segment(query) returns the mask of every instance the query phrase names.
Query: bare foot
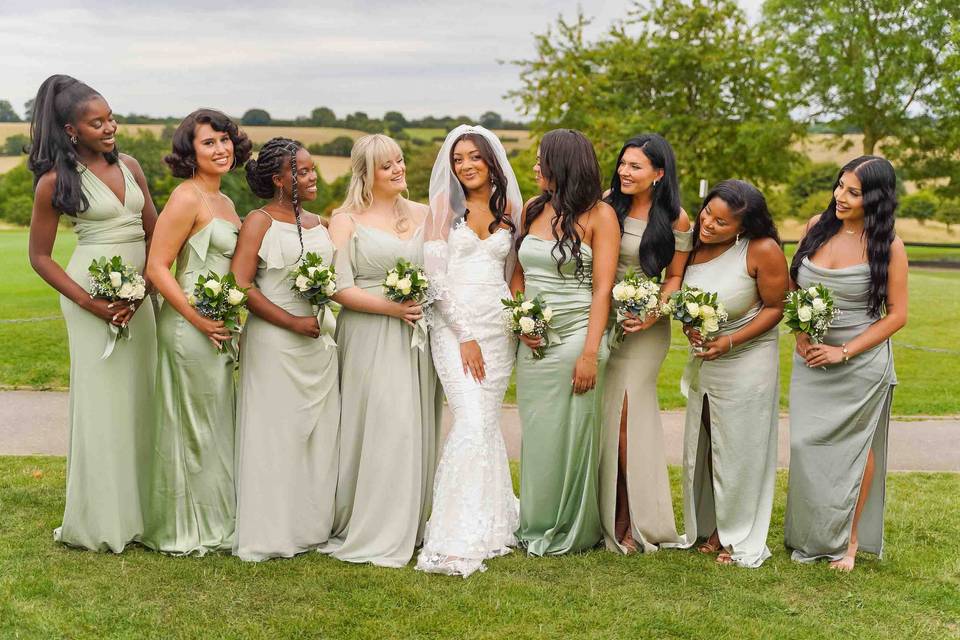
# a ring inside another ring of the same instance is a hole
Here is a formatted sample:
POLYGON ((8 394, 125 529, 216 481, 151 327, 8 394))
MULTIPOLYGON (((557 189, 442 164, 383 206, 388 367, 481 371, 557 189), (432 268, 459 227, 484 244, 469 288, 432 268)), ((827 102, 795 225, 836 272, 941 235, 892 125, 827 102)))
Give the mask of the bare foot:
POLYGON ((718 532, 715 530, 708 539, 708 540, 697 546, 697 551, 704 554, 714 554, 718 552, 722 549, 719 538, 718 532))
POLYGON ((628 530, 626 534, 619 544, 625 549, 625 553, 629 554, 637 552, 638 546, 632 535, 632 532, 628 530))
POLYGON ((829 562, 829 568, 842 572, 850 572, 854 569, 855 563, 855 559, 858 547, 858 543, 851 543, 848 547, 847 551, 844 557, 840 559, 829 562))
POLYGON ((729 552, 724 550, 719 553, 715 560, 719 564, 725 565, 729 565, 733 564, 732 556, 729 552))

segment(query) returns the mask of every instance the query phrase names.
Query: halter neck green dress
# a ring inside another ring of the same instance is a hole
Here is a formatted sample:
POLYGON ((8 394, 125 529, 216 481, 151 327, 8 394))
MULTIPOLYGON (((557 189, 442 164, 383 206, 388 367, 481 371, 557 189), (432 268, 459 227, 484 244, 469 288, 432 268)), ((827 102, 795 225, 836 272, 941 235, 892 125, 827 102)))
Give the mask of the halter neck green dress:
POLYGON ((540 293, 554 312, 552 323, 562 342, 546 347, 543 359, 534 359, 529 348, 521 342, 516 363, 517 397, 522 429, 520 484, 520 524, 517 537, 531 555, 556 555, 590 549, 598 543, 602 536, 598 498, 598 464, 602 416, 602 401, 608 348, 606 337, 601 341, 596 387, 583 394, 574 394, 572 387, 573 372, 586 338, 592 294, 592 252, 588 245, 580 245, 585 277, 582 283, 574 276, 575 264, 572 259, 563 265, 561 276, 551 252, 555 242, 527 234, 519 247, 518 258, 523 268, 526 296, 531 299, 540 293))
MULTIPOLYGON (((128 338, 120 337, 108 358, 100 359, 113 335, 108 324, 61 295, 60 302, 68 333, 70 360, 69 437, 67 456, 66 499, 62 525, 53 533, 56 540, 68 545, 99 551, 121 552, 128 543, 138 539, 143 532, 141 471, 149 456, 151 403, 156 359, 156 324, 152 305, 144 299, 127 327, 128 338)), ((65 272, 86 291, 90 289, 89 265, 95 258, 119 256, 142 273, 146 261, 142 215, 145 197, 122 159, 117 163, 123 173, 125 190, 123 201, 91 171, 79 165, 81 187, 90 204, 87 210, 68 217, 79 239, 65 272)))
MULTIPOLYGON (((145 517, 144 544, 158 551, 173 554, 203 554, 212 550, 232 550, 236 500, 234 486, 235 390, 233 374, 235 363, 231 349, 217 350, 206 336, 194 327, 169 304, 164 304, 160 312, 158 326, 158 363, 155 402, 155 429, 150 474, 151 492, 145 517)), ((215 217, 185 242, 177 259, 176 278, 185 294, 192 293, 197 277, 212 271, 222 275, 228 272, 238 233, 237 227, 227 220, 215 217)))

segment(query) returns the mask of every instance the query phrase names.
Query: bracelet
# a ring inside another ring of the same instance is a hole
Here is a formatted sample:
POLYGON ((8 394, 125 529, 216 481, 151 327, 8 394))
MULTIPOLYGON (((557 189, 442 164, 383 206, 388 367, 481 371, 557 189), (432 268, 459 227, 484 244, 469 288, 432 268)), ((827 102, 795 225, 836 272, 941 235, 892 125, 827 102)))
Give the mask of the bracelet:
POLYGON ((729 347, 727 354, 728 353, 733 350, 734 344, 731 335, 728 335, 729 347))
POLYGON ((847 365, 850 355, 846 343, 842 343, 841 348, 843 356, 842 363, 847 365))

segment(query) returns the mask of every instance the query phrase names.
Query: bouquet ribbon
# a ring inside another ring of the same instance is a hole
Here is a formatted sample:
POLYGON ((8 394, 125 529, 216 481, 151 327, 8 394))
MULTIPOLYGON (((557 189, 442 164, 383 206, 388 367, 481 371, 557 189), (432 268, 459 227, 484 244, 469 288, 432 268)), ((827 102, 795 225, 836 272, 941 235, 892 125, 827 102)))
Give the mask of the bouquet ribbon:
POLYGON ((326 348, 332 348, 336 349, 337 345, 333 337, 336 329, 336 320, 334 314, 328 307, 329 306, 325 304, 320 307, 317 317, 320 328, 320 339, 326 348))
POLYGON ((418 348, 423 352, 428 340, 428 328, 425 318, 421 318, 414 323, 413 334, 411 340, 411 348, 418 348))
MULTIPOLYGON (((616 320, 610 336, 608 339, 610 349, 616 349, 621 346, 625 338, 625 332, 623 328, 622 323, 629 318, 629 311, 621 308, 616 308, 616 320)), ((642 322, 645 321, 647 316, 641 317, 635 314, 642 322)))
POLYGON ((100 360, 105 360, 112 354, 118 340, 123 339, 129 341, 131 338, 131 331, 129 327, 119 327, 113 324, 108 324, 109 329, 109 333, 105 347, 100 357, 100 360))

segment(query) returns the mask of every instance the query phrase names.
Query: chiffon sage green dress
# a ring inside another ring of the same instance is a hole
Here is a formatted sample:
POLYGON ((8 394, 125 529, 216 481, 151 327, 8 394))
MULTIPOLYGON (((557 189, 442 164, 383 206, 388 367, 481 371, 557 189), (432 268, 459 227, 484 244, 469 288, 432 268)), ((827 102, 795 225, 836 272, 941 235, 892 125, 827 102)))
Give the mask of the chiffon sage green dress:
MULTIPOLYGON (((344 307, 338 317, 336 334, 339 351, 341 403, 339 474, 333 531, 330 542, 321 549, 339 560, 391 567, 405 567, 421 542, 431 506, 442 410, 442 390, 433 365, 429 342, 422 349, 411 346, 413 329, 399 318, 355 311, 344 307)), ((354 231, 345 249, 338 250, 337 263, 338 288, 342 291, 354 285, 373 295, 382 296, 382 285, 387 273, 400 257, 414 264, 423 264, 422 228, 407 240, 376 228, 364 226, 354 218, 354 231)))
MULTIPOLYGON (((234 349, 227 347, 219 352, 211 341, 168 304, 163 303, 158 322, 158 362, 155 401, 155 437, 151 454, 151 491, 145 518, 144 545, 159 551, 176 555, 191 554, 202 555, 211 550, 232 550, 235 524, 234 456, 235 420, 234 349)), ((238 234, 237 227, 225 219, 215 217, 185 242, 177 258, 176 278, 185 294, 192 293, 197 277, 212 271, 222 275, 228 273, 238 234)))
POLYGON ((588 245, 581 246, 585 277, 582 283, 576 278, 574 260, 564 263, 561 276, 551 252, 555 243, 528 233, 519 248, 518 257, 523 269, 526 295, 529 300, 540 294, 554 312, 551 324, 560 336, 560 341, 545 348, 544 358, 537 360, 526 345, 520 343, 516 368, 517 398, 522 427, 520 483, 520 525, 516 537, 532 556, 556 555, 590 549, 600 541, 602 534, 598 498, 598 464, 601 429, 604 377, 608 352, 606 335, 602 340, 598 353, 598 374, 595 388, 583 394, 573 394, 572 381, 576 361, 582 352, 586 337, 592 296, 592 252, 588 245))
MULTIPOLYGON (((858 525, 858 550, 882 556, 888 431, 893 388, 897 384, 891 342, 886 340, 873 348, 850 358, 848 363, 811 368, 794 352, 790 394, 790 426, 791 448, 788 492, 785 519, 785 541, 795 561, 836 560, 844 557, 849 543, 854 515, 869 451, 874 453, 874 476, 858 525)), ((835 346, 849 342, 880 318, 869 311, 870 269, 867 263, 836 269, 823 268, 805 258, 800 266, 797 284, 804 289, 820 282, 832 292, 839 314, 830 325, 822 342, 835 346)))
MULTIPOLYGON (((325 543, 332 528, 338 464, 339 401, 337 345, 292 332, 269 322, 250 312, 241 337, 237 427, 237 521, 234 554, 244 560, 257 561, 273 557, 291 557, 325 543)), ((290 272, 299 262, 301 247, 296 225, 274 220, 261 241, 255 286, 269 300, 294 316, 309 316, 315 313, 311 304, 292 290, 290 272)), ((328 234, 322 223, 303 231, 303 252, 316 252, 327 265, 333 264, 334 250, 328 234)), ((332 310, 324 308, 323 313, 332 315, 332 310)))
MULTIPOLYGON (((661 366, 669 350, 671 338, 670 318, 663 317, 647 330, 625 335, 623 343, 611 350, 607 366, 604 393, 604 424, 600 455, 600 506, 606 549, 613 551, 626 552, 616 531, 617 491, 619 468, 619 446, 620 426, 623 404, 627 403, 626 474, 627 499, 632 537, 643 552, 655 552, 659 544, 681 541, 676 529, 666 458, 663 430, 657 396, 657 381, 661 366)), ((624 218, 616 280, 621 280, 629 268, 640 274, 639 248, 647 223, 643 219, 624 218)), ((692 249, 692 231, 674 231, 675 251, 688 252, 692 249)), ((617 318, 611 313, 611 327, 617 318)))
MULTIPOLYGON (((127 544, 138 539, 143 532, 141 471, 149 455, 151 406, 156 358, 156 327, 153 306, 146 300, 142 301, 122 337, 115 338, 109 324, 60 295, 60 303, 68 334, 70 362, 70 385, 65 508, 61 525, 54 533, 55 539, 67 545, 98 551, 121 552, 127 544), (102 358, 108 343, 115 341, 115 347, 108 357, 102 358)), ((141 219, 145 197, 122 159, 117 162, 124 176, 123 201, 91 171, 79 165, 81 188, 89 203, 87 210, 68 216, 79 239, 65 272, 86 291, 90 289, 89 265, 95 258, 119 256, 142 273, 145 263, 144 232, 141 219)))
MULTIPOLYGON (((750 568, 757 568, 771 555, 766 543, 771 516, 776 473, 779 385, 778 326, 769 330, 711 361, 704 361, 690 356, 683 380, 687 401, 683 458, 685 545, 689 546, 717 531, 721 545, 729 552, 733 563, 750 568), (709 409, 709 431, 704 427, 702 412, 705 401, 709 409)), ((709 262, 688 265, 684 279, 685 284, 718 294, 718 300, 725 305, 730 318, 720 326, 719 336, 731 334, 750 323, 762 309, 756 281, 746 269, 749 240, 743 239, 709 262)))

